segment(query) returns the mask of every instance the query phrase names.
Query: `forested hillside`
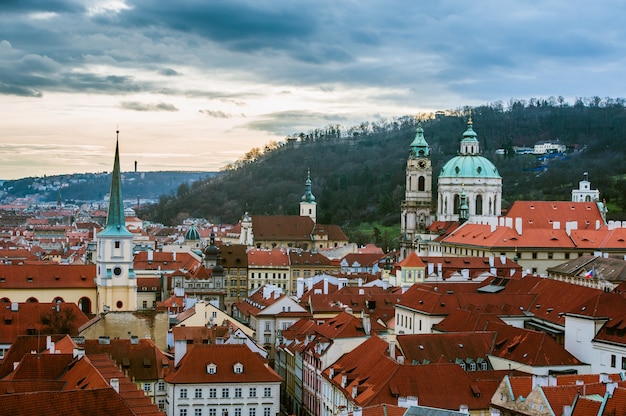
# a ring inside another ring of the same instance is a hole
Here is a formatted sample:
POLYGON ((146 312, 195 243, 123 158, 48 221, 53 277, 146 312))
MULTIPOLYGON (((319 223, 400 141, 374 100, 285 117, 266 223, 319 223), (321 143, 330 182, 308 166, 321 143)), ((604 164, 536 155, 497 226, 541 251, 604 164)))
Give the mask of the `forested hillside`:
MULTIPOLYGON (((283 144, 268 146, 264 149, 254 149, 218 177, 181 186, 176 194, 161 196, 159 203, 142 212, 149 219, 171 225, 187 217, 205 217, 216 223, 236 223, 247 210, 251 215, 278 214, 297 214, 299 201, 304 192, 308 168, 311 172, 312 190, 318 202, 318 222, 337 224, 348 228, 363 222, 376 222, 386 226, 400 223, 400 204, 404 196, 404 173, 409 146, 415 135, 416 120, 409 115, 390 120, 379 120, 349 127, 335 125, 292 135, 283 144)), ((503 178, 503 209, 516 200, 568 200, 572 189, 587 171, 594 188, 598 187, 609 205, 609 216, 622 218, 626 204, 626 100, 593 97, 589 99, 579 99, 573 104, 554 98, 547 99, 513 100, 506 105, 499 103, 438 113, 423 117, 422 125, 432 152, 434 184, 433 194, 436 195, 436 177, 443 164, 456 154, 470 113, 484 156, 493 161, 503 178), (512 146, 533 146, 537 141, 558 139, 571 150, 563 157, 554 158, 544 166, 534 155, 514 155, 512 146), (504 155, 496 154, 498 148, 507 150, 504 155)))

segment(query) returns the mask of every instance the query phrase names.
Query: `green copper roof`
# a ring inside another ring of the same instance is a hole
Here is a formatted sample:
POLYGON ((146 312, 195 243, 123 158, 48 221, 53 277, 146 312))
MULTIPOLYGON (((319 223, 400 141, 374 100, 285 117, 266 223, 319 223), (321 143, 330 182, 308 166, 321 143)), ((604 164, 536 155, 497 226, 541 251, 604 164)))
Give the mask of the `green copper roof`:
POLYGON ((126 229, 125 222, 123 200, 121 186, 121 175, 119 157, 119 144, 117 140, 116 142, 115 157, 112 175, 108 211, 105 229, 100 234, 102 235, 107 234, 111 235, 112 234, 127 235, 132 234, 126 229))
POLYGON ((304 195, 302 196, 301 201, 304 202, 313 203, 315 202, 315 198, 311 191, 311 186, 310 171, 309 169, 306 184, 306 190, 304 195))
POLYGON ((196 227, 192 224, 185 234, 184 239, 187 241, 197 241, 201 239, 200 236, 199 232, 196 227))
POLYGON ((424 137, 424 131, 421 123, 419 121, 416 129, 416 133, 415 137, 413 141, 410 145, 410 158, 421 157, 429 157, 429 146, 424 137))
POLYGON ((493 163, 484 157, 476 155, 461 155, 453 158, 446 163, 441 170, 439 177, 462 178, 501 178, 497 169, 493 163))
POLYGON ((501 178, 497 169, 493 163, 487 159, 479 155, 479 143, 476 132, 473 130, 471 118, 469 118, 467 130, 464 133, 460 145, 460 150, 459 155, 448 161, 442 168, 439 177, 444 178, 501 178))
POLYGON ((473 123, 471 119, 468 122, 468 126, 466 131, 463 133, 463 137, 462 141, 467 142, 469 141, 476 142, 478 141, 476 132, 473 129, 473 123))

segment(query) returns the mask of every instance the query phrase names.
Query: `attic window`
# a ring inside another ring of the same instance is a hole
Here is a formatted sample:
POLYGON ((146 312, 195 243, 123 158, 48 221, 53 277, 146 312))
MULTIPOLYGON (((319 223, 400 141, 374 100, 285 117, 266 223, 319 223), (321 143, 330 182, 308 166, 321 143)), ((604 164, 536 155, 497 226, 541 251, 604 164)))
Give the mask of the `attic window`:
POLYGON ((149 368, 151 367, 151 363, 149 358, 148 357, 144 357, 143 362, 143 363, 144 368, 149 368))
POLYGON ((243 364, 239 363, 236 363, 233 367, 234 372, 235 374, 239 374, 243 373, 243 364))
POLYGON ((27 280, 27 282, 32 283, 33 282, 33 278, 32 277, 28 277, 27 280))
POLYGON ((207 365, 207 374, 216 374, 217 367, 216 364, 212 363, 211 363, 207 365))
POLYGON ((128 357, 123 357, 122 360, 122 366, 123 368, 127 368, 130 367, 130 361, 128 357))

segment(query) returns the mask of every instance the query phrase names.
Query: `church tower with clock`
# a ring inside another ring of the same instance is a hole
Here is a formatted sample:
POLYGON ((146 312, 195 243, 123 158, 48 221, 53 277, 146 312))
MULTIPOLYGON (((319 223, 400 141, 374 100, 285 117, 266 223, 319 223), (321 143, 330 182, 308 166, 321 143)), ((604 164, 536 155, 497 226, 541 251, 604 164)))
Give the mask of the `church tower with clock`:
POLYGON ((97 313, 113 311, 137 311, 137 281, 133 267, 133 235, 126 228, 121 187, 121 177, 119 157, 119 143, 116 141, 116 147, 109 199, 109 204, 105 228, 96 235, 97 248, 96 261, 97 313))
POLYGON ((424 231, 432 222, 432 167, 430 156, 429 146, 424 137, 424 131, 420 122, 418 122, 415 138, 410 145, 409 157, 407 161, 405 197, 401 205, 401 257, 405 258, 413 249, 419 233, 424 231))

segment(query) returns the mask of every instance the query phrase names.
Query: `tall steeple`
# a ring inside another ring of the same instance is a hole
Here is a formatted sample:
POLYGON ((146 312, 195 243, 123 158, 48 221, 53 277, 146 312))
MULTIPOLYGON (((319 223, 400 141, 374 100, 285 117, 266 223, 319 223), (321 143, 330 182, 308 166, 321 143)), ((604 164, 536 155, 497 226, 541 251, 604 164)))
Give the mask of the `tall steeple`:
POLYGON ((103 230, 96 235, 97 246, 96 269, 97 272, 96 281, 98 303, 98 312, 121 311, 132 311, 137 310, 137 284, 133 266, 133 234, 127 230, 125 223, 123 200, 121 186, 121 174, 119 156, 119 131, 117 131, 116 146, 109 199, 109 205, 106 224, 103 230))
POLYGON ((113 169, 109 199, 109 204, 105 229, 103 232, 110 231, 108 232, 115 231, 119 232, 122 230, 126 230, 125 223, 123 200, 121 185, 121 174, 119 156, 119 130, 117 130, 116 145, 113 169))
POLYGON ((424 136, 424 132, 421 121, 418 121, 414 139, 409 146, 409 152, 405 174, 406 180, 405 197, 401 205, 401 257, 404 258, 415 249, 420 232, 424 232, 427 227, 431 225, 432 221, 432 164, 430 158, 429 146, 424 136))
POLYGON ((409 158, 421 158, 429 156, 429 146, 424 136, 424 131, 420 120, 417 125, 415 137, 413 141, 410 145, 410 151, 409 158))

